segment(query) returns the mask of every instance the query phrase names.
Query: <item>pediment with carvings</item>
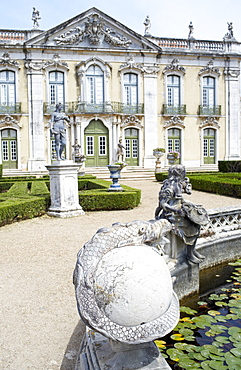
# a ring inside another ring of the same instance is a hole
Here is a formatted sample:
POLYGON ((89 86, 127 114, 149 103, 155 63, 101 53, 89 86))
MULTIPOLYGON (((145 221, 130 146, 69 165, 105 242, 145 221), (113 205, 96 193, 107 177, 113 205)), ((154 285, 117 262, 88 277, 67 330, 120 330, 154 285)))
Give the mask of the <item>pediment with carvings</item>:
POLYGON ((147 39, 130 29, 96 8, 92 8, 87 11, 33 38, 25 42, 26 46, 31 45, 40 45, 70 48, 74 47, 87 48, 106 48, 123 49, 128 50, 129 48, 134 49, 148 49, 159 50, 158 47, 147 39))
POLYGON ((179 116, 175 115, 171 117, 170 120, 166 121, 164 125, 164 128, 175 127, 185 128, 184 120, 182 120, 179 116))
POLYGON ((121 124, 121 127, 123 128, 130 127, 128 126, 133 127, 141 128, 145 127, 141 124, 141 120, 139 120, 135 115, 131 115, 129 116, 124 119, 123 120, 121 124))
POLYGON ((21 128, 22 126, 19 121, 18 121, 11 116, 11 115, 8 114, 4 116, 3 119, 0 120, 0 128, 11 127, 16 129, 17 128, 21 128))
POLYGON ((219 68, 215 67, 214 68, 214 63, 212 58, 207 64, 207 66, 203 68, 199 71, 199 75, 208 74, 216 74, 219 78, 220 74, 219 68))
POLYGON ((174 58, 170 64, 165 67, 162 73, 165 74, 171 72, 180 72, 184 75, 186 72, 186 68, 182 66, 179 65, 179 60, 178 58, 174 58))
POLYGON ((213 116, 208 116, 208 117, 204 119, 204 120, 200 122, 200 126, 199 124, 200 129, 202 129, 206 127, 212 127, 217 129, 221 128, 220 127, 219 123, 218 118, 217 118, 213 116))
POLYGON ((1 66, 8 67, 14 67, 20 69, 19 62, 15 60, 11 59, 10 54, 7 52, 5 52, 0 59, 0 68, 1 66))

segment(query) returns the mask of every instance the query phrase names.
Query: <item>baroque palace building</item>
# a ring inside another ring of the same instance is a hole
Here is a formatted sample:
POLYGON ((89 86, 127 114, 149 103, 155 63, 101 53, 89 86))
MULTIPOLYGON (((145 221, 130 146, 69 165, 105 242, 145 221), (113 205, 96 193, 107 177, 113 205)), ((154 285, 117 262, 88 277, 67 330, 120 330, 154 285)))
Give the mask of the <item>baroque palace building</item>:
MULTIPOLYGON (((38 172, 47 170, 45 166, 55 158, 54 140, 51 134, 51 117, 57 103, 62 102, 65 112, 70 118, 67 128, 66 160, 72 158, 73 146, 76 142, 80 144, 82 153, 86 155, 85 167, 101 167, 106 166, 116 160, 116 150, 119 139, 126 148, 126 162, 131 166, 138 166, 144 168, 154 168, 153 148, 164 147, 167 151, 180 151, 180 162, 188 169, 217 169, 218 160, 240 160, 240 142, 241 138, 240 117, 240 74, 241 44, 233 37, 232 23, 222 41, 208 41, 196 40, 193 35, 193 28, 190 22, 188 39, 179 39, 155 37, 150 34, 150 29, 147 22, 144 37, 130 29, 96 8, 91 9, 47 31, 40 30, 36 19, 32 30, 0 30, 0 121, 1 143, 0 162, 5 170, 38 172)), ((163 158, 163 164, 167 165, 166 154, 163 158)))

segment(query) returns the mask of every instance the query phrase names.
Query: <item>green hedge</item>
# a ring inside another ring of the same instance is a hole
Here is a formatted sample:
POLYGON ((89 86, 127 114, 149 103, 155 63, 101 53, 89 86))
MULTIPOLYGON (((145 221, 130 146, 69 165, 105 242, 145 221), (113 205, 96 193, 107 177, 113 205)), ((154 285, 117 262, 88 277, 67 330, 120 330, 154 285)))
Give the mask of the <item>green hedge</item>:
POLYGON ((1 163, 0 166, 0 178, 2 178, 3 168, 1 163))
POLYGON ((237 161, 218 161, 218 167, 220 172, 225 172, 223 173, 230 172, 241 172, 241 161, 239 160, 237 161))
POLYGON ((104 180, 96 180, 89 180, 85 187, 89 190, 86 190, 79 193, 79 202, 82 207, 84 211, 105 210, 114 210, 131 209, 135 207, 140 203, 141 195, 141 190, 133 188, 123 185, 121 185, 124 191, 118 192, 107 191, 110 186, 111 182, 104 180))
MULTIPOLYGON (((27 219, 41 215, 46 212, 50 204, 49 179, 32 179, 26 178, 24 182, 22 177, 21 180, 15 181, 0 181, 0 226, 23 219, 27 219)), ((78 179, 79 195, 79 200, 81 205, 85 211, 96 210, 105 210, 128 209, 134 208, 140 203, 141 191, 127 186, 122 186, 125 190, 122 192, 109 192, 108 189, 111 183, 111 182, 103 180, 98 180, 91 176, 84 178, 84 176, 78 179)))
MULTIPOLYGON (((210 173, 204 172, 206 173, 187 173, 187 177, 188 176, 192 185, 192 188, 196 190, 214 193, 222 195, 232 196, 237 198, 241 198, 241 173, 223 173, 219 172, 215 173, 210 173)), ((167 177, 167 173, 157 173, 156 176, 157 181, 163 182, 167 177)))

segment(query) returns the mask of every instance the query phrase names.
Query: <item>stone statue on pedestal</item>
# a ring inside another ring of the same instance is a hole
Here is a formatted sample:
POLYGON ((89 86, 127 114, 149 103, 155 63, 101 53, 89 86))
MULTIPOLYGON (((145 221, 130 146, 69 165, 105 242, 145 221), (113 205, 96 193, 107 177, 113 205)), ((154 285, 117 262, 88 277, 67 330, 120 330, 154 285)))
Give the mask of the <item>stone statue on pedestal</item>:
POLYGON ((56 149, 57 160, 64 160, 63 155, 63 153, 66 147, 66 128, 65 121, 68 122, 70 121, 70 118, 63 113, 61 113, 62 108, 62 104, 58 103, 57 105, 56 103, 56 109, 52 116, 51 121, 52 128, 51 130, 54 135, 55 139, 55 143, 56 149))
POLYGON ((34 6, 33 8, 32 16, 33 24, 33 28, 35 29, 39 28, 39 22, 37 22, 41 19, 39 10, 37 10, 34 6))

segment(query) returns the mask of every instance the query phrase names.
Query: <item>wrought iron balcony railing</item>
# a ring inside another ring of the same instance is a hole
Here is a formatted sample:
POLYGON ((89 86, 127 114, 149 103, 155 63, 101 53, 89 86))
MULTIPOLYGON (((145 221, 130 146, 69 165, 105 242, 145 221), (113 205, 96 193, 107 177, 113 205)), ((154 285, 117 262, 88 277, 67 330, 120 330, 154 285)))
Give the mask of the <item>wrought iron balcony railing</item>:
POLYGON ((199 115, 204 116, 212 116, 212 115, 216 116, 220 116, 221 114, 221 105, 210 106, 206 106, 200 105, 199 108, 199 115))
POLYGON ((0 104, 0 114, 20 114, 21 112, 21 103, 11 103, 7 104, 0 104))
POLYGON ((186 105, 168 105, 164 104, 163 107, 163 114, 166 115, 186 115, 186 105))
MULTIPOLYGON (((66 113, 87 113, 85 114, 92 113, 111 113, 134 114, 144 114, 144 104, 128 105, 123 103, 117 102, 108 102, 96 104, 92 103, 82 102, 71 102, 63 104, 63 111, 66 113)), ((54 104, 44 103, 44 114, 52 114, 55 110, 56 105, 54 104)))

